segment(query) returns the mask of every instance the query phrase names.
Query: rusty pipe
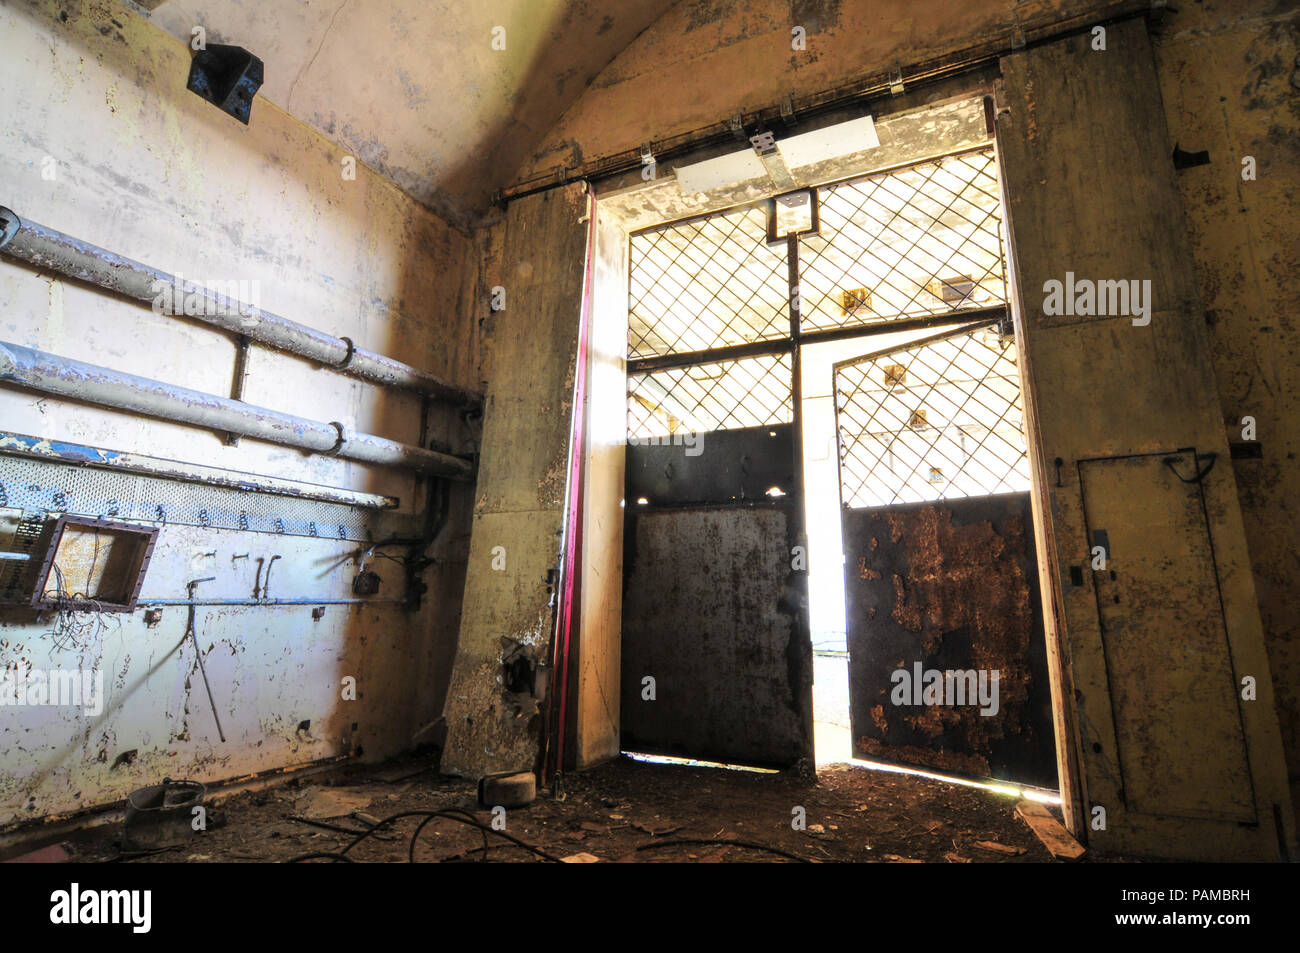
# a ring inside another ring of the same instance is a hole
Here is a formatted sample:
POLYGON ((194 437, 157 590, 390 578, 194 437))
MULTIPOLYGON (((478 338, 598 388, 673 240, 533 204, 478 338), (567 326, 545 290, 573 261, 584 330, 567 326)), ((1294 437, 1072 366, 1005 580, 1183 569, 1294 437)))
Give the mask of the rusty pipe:
POLYGON ((403 467, 431 475, 460 480, 472 479, 473 466, 464 459, 371 435, 353 432, 336 422, 325 423, 133 375, 0 341, 0 381, 58 396, 214 430, 230 432, 304 450, 378 465, 403 467))
POLYGON ((162 296, 170 302, 192 298, 197 308, 169 307, 161 312, 182 316, 305 358, 340 372, 380 384, 416 391, 456 405, 476 407, 482 405, 482 395, 401 362, 357 346, 348 338, 334 336, 244 303, 205 286, 123 256, 18 216, 11 210, 0 205, 0 249, 5 255, 155 306, 162 296))

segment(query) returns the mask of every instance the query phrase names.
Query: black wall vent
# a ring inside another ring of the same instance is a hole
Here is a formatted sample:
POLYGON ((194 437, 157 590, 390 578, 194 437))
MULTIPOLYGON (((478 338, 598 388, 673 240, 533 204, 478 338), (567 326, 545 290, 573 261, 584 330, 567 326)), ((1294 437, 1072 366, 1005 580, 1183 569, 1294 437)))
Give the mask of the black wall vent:
POLYGON ((249 123, 252 101, 263 82, 263 62, 244 48, 230 45, 210 44, 204 50, 198 51, 192 59, 187 88, 245 124, 249 123))

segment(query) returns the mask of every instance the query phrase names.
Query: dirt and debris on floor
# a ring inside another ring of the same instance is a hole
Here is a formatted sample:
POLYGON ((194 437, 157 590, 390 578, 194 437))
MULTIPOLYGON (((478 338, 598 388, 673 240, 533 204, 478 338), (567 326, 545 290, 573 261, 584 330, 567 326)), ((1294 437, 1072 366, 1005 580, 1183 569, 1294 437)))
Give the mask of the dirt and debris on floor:
MULTIPOLYGON (((494 813, 477 803, 475 782, 439 776, 418 760, 351 766, 329 775, 293 780, 277 786, 210 800, 209 827, 183 846, 144 856, 124 856, 120 849, 121 825, 94 828, 62 843, 75 860, 149 862, 282 862, 309 856, 312 861, 400 862, 476 862, 486 858, 494 862, 755 862, 1002 863, 1053 862, 1052 855, 1016 811, 1017 798, 920 776, 883 772, 849 764, 819 766, 816 778, 646 762, 624 757, 565 778, 562 799, 543 791, 532 805, 505 811, 505 831, 493 832, 494 813), (803 809, 804 830, 793 829, 798 807, 803 809)), ((1088 852, 1081 861, 1101 859, 1088 852)))

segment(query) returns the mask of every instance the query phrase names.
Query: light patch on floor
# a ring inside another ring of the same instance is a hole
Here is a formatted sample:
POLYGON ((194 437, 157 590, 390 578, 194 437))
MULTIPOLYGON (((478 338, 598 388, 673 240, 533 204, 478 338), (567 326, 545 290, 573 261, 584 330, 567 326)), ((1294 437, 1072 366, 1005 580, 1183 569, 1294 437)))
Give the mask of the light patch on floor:
POLYGON ((853 749, 851 728, 849 719, 848 676, 848 660, 845 655, 814 653, 814 740, 817 765, 847 764, 877 771, 915 775, 958 785, 983 789, 1001 795, 1017 798, 1024 798, 1048 804, 1061 804, 1058 792, 997 781, 985 782, 855 757, 853 749))
POLYGON ((776 769, 771 769, 752 766, 717 762, 670 756, 646 754, 624 751, 623 755, 634 760, 650 763, 669 764, 694 767, 704 767, 765 774, 775 774, 780 772, 776 769))

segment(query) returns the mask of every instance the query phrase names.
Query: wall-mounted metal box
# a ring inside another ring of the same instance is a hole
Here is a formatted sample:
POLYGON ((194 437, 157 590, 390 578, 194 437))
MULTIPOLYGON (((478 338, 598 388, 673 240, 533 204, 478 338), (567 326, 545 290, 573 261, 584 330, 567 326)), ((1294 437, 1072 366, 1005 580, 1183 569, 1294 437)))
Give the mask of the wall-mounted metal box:
POLYGON ((32 606, 38 609, 92 609, 111 612, 134 612, 159 532, 157 527, 140 526, 64 514, 52 523, 33 553, 32 606))

